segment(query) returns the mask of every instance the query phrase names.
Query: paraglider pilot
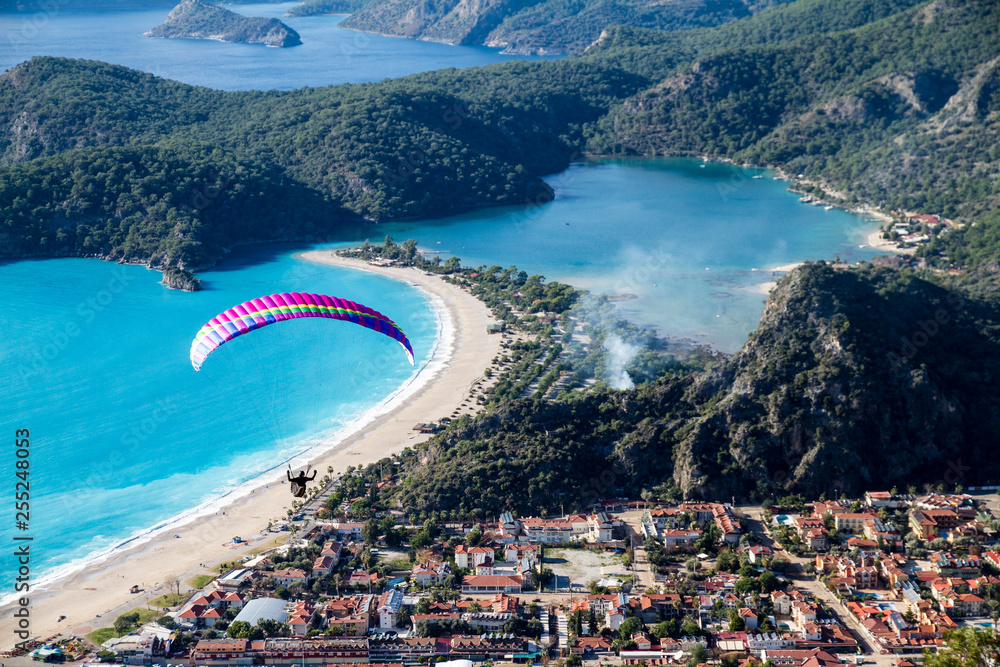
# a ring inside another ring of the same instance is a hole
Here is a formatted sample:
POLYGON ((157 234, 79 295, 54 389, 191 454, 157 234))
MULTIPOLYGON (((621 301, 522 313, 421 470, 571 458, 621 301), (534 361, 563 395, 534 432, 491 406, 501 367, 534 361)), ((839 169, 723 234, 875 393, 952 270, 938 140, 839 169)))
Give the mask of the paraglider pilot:
POLYGON ((296 477, 292 477, 290 469, 286 471, 286 475, 291 485, 291 490, 294 497, 304 497, 306 490, 306 483, 315 479, 318 471, 313 471, 311 477, 307 477, 306 473, 308 469, 302 470, 296 477))

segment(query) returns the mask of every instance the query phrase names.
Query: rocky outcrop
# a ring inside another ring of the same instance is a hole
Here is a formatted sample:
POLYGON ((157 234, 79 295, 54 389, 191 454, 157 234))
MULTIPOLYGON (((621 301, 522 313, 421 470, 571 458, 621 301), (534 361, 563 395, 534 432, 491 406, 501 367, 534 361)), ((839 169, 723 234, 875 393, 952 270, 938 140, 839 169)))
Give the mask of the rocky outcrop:
POLYGON ((247 17, 207 3, 202 0, 184 0, 171 11, 165 23, 145 33, 145 37, 202 39, 244 43, 259 43, 274 47, 289 47, 301 44, 301 39, 297 33, 279 20, 256 17, 247 17))
POLYGON ((202 290, 201 281, 193 276, 190 271, 171 267, 163 270, 163 276, 161 283, 172 289, 177 289, 185 291, 197 291, 202 290))
POLYGON ((954 469, 947 479, 941 476, 952 467, 971 477, 970 461, 978 477, 988 474, 990 429, 998 427, 995 402, 981 394, 1000 371, 1000 345, 988 334, 998 316, 993 308, 970 303, 961 294, 892 270, 840 271, 824 265, 810 265, 787 276, 769 298, 760 326, 738 354, 696 380, 687 395, 699 414, 687 423, 674 449, 674 481, 688 497, 740 495, 777 489, 815 494, 853 493, 872 487, 921 481, 953 485, 960 482, 954 469))

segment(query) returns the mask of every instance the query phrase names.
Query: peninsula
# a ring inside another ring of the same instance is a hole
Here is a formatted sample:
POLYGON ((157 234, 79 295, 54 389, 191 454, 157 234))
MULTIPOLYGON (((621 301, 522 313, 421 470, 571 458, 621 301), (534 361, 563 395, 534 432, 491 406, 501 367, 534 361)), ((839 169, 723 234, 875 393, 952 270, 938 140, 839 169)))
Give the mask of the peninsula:
POLYGON ((302 44, 299 34, 278 20, 259 17, 248 17, 200 0, 184 0, 172 10, 163 24, 152 29, 142 35, 148 37, 194 39, 210 39, 227 42, 252 43, 260 43, 274 47, 290 47, 302 44))

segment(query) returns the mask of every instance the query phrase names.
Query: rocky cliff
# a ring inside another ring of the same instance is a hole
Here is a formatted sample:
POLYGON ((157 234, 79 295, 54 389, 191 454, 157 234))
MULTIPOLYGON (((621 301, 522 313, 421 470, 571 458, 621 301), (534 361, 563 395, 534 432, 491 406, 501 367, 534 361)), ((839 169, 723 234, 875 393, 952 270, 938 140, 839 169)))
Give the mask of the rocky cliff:
POLYGON ((185 291, 197 291, 202 290, 201 281, 193 276, 191 272, 187 270, 172 267, 163 269, 163 276, 161 283, 173 289, 177 289, 185 291))
POLYGON ((502 48, 515 53, 578 53, 595 41, 607 25, 621 24, 666 30, 673 30, 716 25, 743 17, 784 0, 680 0, 664 3, 653 0, 584 0, 580 2, 569 0, 371 0, 359 8, 342 23, 343 27, 383 34, 459 44, 482 44, 502 48))

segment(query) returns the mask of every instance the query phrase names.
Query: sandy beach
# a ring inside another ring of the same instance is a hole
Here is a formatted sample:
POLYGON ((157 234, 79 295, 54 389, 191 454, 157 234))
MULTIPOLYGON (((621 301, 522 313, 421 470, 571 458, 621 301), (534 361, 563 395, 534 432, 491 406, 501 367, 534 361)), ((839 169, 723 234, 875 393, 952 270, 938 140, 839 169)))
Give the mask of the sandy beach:
POLYGON ((915 252, 915 248, 911 247, 907 248, 901 248, 894 242, 885 240, 881 236, 881 231, 876 231, 868 235, 867 244, 871 247, 889 251, 890 252, 901 255, 910 255, 915 252))
MULTIPOLYGON (((84 634, 97 628, 111 626, 116 616, 168 592, 166 582, 177 577, 182 592, 190 589, 189 579, 200 574, 209 574, 212 566, 244 556, 280 535, 265 532, 269 521, 285 518, 292 499, 286 484, 281 483, 275 472, 274 483, 241 497, 214 515, 175 526, 137 546, 114 553, 110 557, 53 583, 46 589, 33 589, 30 593, 31 636, 44 639, 57 634, 84 634), (250 542, 237 546, 231 541, 236 535, 250 542), (127 591, 135 583, 143 591, 133 595, 127 591)), ((441 278, 412 268, 381 268, 333 256, 329 251, 309 251, 299 256, 305 260, 376 272, 417 285, 436 299, 451 322, 452 340, 439 342, 435 355, 437 369, 421 389, 388 412, 384 413, 311 462, 322 476, 330 465, 335 472, 373 462, 429 437, 412 431, 413 424, 445 417, 460 409, 467 413, 475 409, 462 405, 472 386, 500 350, 500 337, 486 335, 486 326, 493 321, 485 305, 459 288, 445 283, 441 278)), ((0 648, 10 649, 17 640, 11 604, 0 609, 0 648)), ((68 540, 74 536, 53 536, 49 539, 68 540)))
POLYGON ((803 262, 794 262, 792 263, 765 269, 765 271, 773 273, 787 273, 792 271, 796 268, 805 263, 803 262))

